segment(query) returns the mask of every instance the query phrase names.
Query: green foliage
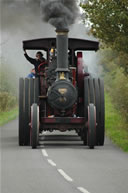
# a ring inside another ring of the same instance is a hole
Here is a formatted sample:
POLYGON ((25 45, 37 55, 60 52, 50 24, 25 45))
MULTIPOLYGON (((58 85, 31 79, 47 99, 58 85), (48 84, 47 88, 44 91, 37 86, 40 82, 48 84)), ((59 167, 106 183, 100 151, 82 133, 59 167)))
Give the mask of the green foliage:
POLYGON ((117 53, 110 49, 106 49, 108 50, 102 50, 101 53, 102 57, 101 58, 101 65, 103 66, 104 70, 104 76, 106 91, 109 93, 116 108, 119 112, 123 113, 124 116, 127 121, 128 121, 128 76, 125 75, 122 68, 117 67, 117 63, 121 60, 117 53))
POLYGON ((16 78, 15 73, 11 68, 11 66, 7 65, 7 62, 6 64, 3 58, 1 58, 0 63, 1 61, 0 66, 0 112, 4 112, 10 110, 10 109, 15 107, 17 103, 17 90, 18 86, 16 86, 17 82, 16 78))
POLYGON ((16 107, 12 109, 13 110, 2 112, 0 112, 0 126, 3 125, 8 122, 14 119, 18 116, 18 108, 16 107))
POLYGON ((106 103, 105 101, 106 117, 105 116, 106 127, 106 133, 110 138, 111 140, 125 151, 128 152, 128 126, 127 122, 124 117, 122 113, 122 116, 119 111, 116 110, 111 99, 110 95, 106 94, 105 99, 106 103))
POLYGON ((10 109, 15 107, 17 103, 17 100, 15 96, 13 96, 7 92, 0 92, 0 111, 3 112, 9 110, 10 110, 10 109))
MULTIPOLYGON (((105 46, 111 47, 113 50, 117 50, 120 55, 124 55, 128 58, 128 1, 126 0, 89 0, 82 4, 81 5, 85 13, 85 18, 84 20, 85 24, 89 24, 88 20, 89 22, 90 20, 90 31, 92 34, 103 42, 105 46)), ((128 62, 125 63, 123 67, 124 68, 126 73, 128 73, 128 62)))

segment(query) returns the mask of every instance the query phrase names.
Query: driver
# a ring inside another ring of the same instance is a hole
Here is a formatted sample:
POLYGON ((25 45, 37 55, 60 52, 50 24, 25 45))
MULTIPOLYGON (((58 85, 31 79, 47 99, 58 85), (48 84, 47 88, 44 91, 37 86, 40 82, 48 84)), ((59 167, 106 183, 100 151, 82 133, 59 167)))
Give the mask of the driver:
POLYGON ((44 57, 43 58, 43 53, 39 51, 36 53, 36 58, 33 58, 29 57, 25 49, 24 51, 24 55, 29 62, 34 65, 35 69, 35 72, 38 73, 38 68, 40 65, 41 63, 44 69, 45 66, 46 64, 46 61, 44 57))

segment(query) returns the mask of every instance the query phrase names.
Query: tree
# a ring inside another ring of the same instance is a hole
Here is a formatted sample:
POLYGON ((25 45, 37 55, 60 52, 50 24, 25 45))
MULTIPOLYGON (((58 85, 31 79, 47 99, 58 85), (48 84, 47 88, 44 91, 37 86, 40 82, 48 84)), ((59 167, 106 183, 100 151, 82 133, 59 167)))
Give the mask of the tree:
POLYGON ((87 24, 89 19, 90 23, 90 31, 94 36, 98 38, 107 45, 117 50, 128 54, 128 1, 126 0, 88 0, 90 1, 85 1, 85 3, 81 3, 81 6, 84 10, 85 14, 85 18, 84 20, 87 24))
POLYGON ((127 75, 128 73, 128 1, 126 0, 89 0, 82 3, 80 4, 84 11, 85 16, 84 19, 85 24, 89 24, 90 29, 90 33, 91 33, 103 43, 102 45, 109 47, 113 48, 112 49, 117 51, 121 59, 121 63, 119 63, 119 66, 123 67, 127 75))

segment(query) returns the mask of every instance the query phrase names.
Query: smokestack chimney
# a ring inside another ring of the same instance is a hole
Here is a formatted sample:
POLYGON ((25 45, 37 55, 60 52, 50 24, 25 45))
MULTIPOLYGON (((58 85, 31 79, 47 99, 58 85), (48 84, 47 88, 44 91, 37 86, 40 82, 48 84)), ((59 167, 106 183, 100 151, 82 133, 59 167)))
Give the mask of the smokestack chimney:
POLYGON ((65 72, 63 73, 69 72, 68 65, 68 29, 64 29, 64 30, 57 29, 56 31, 57 35, 56 39, 57 51, 57 67, 56 72, 65 72))
POLYGON ((57 52, 57 59, 56 80, 48 90, 48 103, 54 108, 60 110, 61 114, 61 116, 64 116, 67 109, 72 108, 75 103, 77 99, 77 93, 76 89, 72 83, 69 79, 68 57, 68 29, 64 28, 60 29, 57 28, 56 30, 57 34, 56 40, 57 52))

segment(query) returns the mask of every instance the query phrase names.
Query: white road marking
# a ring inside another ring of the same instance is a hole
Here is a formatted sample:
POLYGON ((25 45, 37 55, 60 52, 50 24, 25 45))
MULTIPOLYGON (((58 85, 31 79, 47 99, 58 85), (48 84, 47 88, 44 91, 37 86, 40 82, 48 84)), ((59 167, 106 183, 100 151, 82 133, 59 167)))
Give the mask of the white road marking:
POLYGON ((52 160, 48 159, 47 159, 49 163, 53 166, 57 166, 56 165, 52 160))
POLYGON ((48 157, 48 155, 45 149, 42 149, 42 152, 43 156, 48 157))
MULTIPOLYGON (((74 180, 69 176, 61 169, 57 169, 58 171, 67 181, 71 182, 74 180)), ((82 187, 77 187, 78 190, 83 193, 91 193, 89 192, 85 189, 82 187)), ((55 164, 51 159, 47 159, 47 160, 49 163, 50 164, 55 167, 56 166, 56 162, 55 164)), ((48 155, 45 149, 42 149, 42 152, 43 156, 48 157, 48 155)))
POLYGON ((68 176, 62 169, 58 169, 58 172, 68 181, 72 182, 74 180, 68 176))
POLYGON ((77 189, 83 193, 89 193, 87 190, 82 187, 77 187, 77 189))

